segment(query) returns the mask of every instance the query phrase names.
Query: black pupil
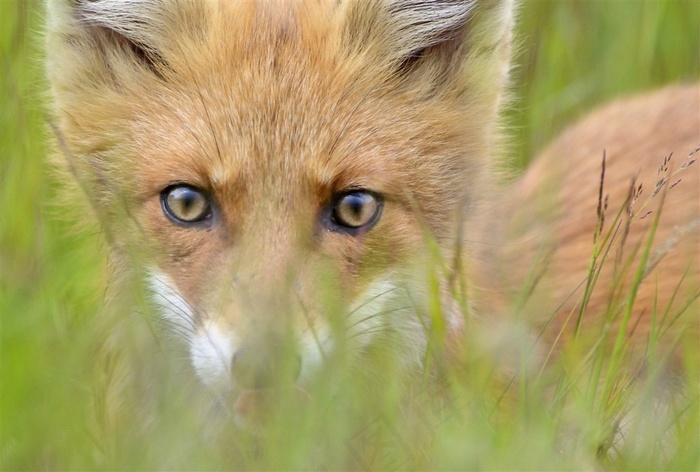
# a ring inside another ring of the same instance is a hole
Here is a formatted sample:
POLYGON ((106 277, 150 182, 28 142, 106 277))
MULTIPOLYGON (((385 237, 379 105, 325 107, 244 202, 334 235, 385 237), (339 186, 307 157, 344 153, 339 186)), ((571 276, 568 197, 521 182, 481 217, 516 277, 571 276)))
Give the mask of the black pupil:
POLYGON ((179 187, 170 191, 167 198, 167 205, 172 215, 180 220, 190 222, 198 221, 204 217, 208 209, 208 205, 203 195, 198 191, 194 189, 186 187, 179 187))
POLYGON ((347 193, 336 203, 333 216, 335 223, 348 228, 359 228, 370 223, 376 213, 377 207, 377 203, 374 196, 365 192, 347 193))
POLYGON ((190 189, 183 189, 176 192, 174 197, 178 200, 182 210, 187 215, 193 207, 197 205, 200 197, 198 193, 193 191, 190 189))
POLYGON ((351 212, 353 217, 360 218, 362 215, 363 208, 367 202, 368 196, 361 194, 351 194, 346 196, 343 202, 347 209, 351 212))

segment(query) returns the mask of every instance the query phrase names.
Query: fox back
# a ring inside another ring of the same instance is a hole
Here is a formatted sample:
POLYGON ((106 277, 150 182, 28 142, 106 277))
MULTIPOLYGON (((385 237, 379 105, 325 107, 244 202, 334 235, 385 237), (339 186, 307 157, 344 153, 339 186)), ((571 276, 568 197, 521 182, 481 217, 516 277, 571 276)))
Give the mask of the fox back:
POLYGON ((611 344, 621 332, 627 352, 639 359, 654 345, 668 352, 672 343, 695 351, 700 333, 698 298, 700 291, 700 172, 695 162, 700 152, 700 85, 688 84, 617 101, 598 110, 568 129, 538 156, 524 175, 497 199, 494 211, 503 243, 497 256, 488 259, 496 291, 503 290, 517 303, 533 325, 550 340, 558 339, 557 349, 565 346, 567 340, 584 333, 596 343, 611 344))

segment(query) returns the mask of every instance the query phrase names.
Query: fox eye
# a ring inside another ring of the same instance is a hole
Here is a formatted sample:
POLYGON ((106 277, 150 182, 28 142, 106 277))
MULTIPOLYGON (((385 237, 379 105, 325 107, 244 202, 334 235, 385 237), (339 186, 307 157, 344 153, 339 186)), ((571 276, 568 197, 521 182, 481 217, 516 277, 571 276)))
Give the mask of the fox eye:
POLYGON ((333 223, 339 227, 349 231, 358 230, 373 225, 378 219, 381 212, 382 202, 379 196, 367 191, 353 191, 342 195, 336 200, 332 208, 331 217, 333 223))
POLYGON ((188 185, 176 185, 166 188, 161 194, 161 202, 164 213, 174 222, 180 224, 192 224, 201 222, 211 217, 212 213, 212 209, 209 199, 204 192, 188 185))

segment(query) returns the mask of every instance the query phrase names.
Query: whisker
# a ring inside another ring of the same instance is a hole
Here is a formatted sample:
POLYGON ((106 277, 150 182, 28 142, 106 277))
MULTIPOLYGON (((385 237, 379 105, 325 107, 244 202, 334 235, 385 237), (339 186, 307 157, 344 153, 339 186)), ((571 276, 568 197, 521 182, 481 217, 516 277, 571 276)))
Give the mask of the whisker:
POLYGON ((348 330, 362 323, 370 320, 377 317, 381 317, 400 311, 405 310, 409 310, 415 307, 412 306, 406 306, 402 307, 398 307, 376 312, 363 318, 348 326, 345 328, 348 330))
MULTIPOLYGON (((187 305, 186 301, 178 297, 186 305, 186 309, 179 306, 168 297, 159 293, 155 294, 164 301, 168 306, 169 311, 177 314, 187 321, 189 321, 191 326, 195 327, 191 319, 190 312, 194 311, 192 307, 187 305)), ((160 306, 165 308, 162 304, 160 306)))
POLYGON ((314 328, 314 326, 309 315, 307 308, 302 299, 299 293, 295 290, 294 292, 298 299, 300 305, 302 309, 302 312, 307 321, 306 325, 311 333, 315 343, 322 358, 326 361, 327 359, 326 354, 317 332, 314 328))
POLYGON ((379 325, 381 326, 376 326, 368 329, 353 333, 345 338, 346 341, 349 341, 358 337, 367 335, 371 335, 377 333, 382 333, 387 331, 388 327, 384 325, 379 325))
MULTIPOLYGON (((194 320, 197 316, 197 310, 183 297, 179 295, 177 291, 163 280, 159 278, 155 278, 158 283, 172 293, 177 299, 181 303, 186 306, 183 308, 176 303, 172 301, 172 299, 161 293, 155 292, 154 294, 165 302, 168 306, 169 311, 177 315, 188 326, 195 331, 197 327, 194 320)), ((164 303, 160 303, 160 306, 165 309, 164 303)))
POLYGON ((349 312, 346 316, 349 317, 355 313, 380 297, 384 296, 398 289, 403 287, 397 285, 385 291, 375 295, 365 300, 358 306, 349 312))
POLYGON ((167 331, 181 337, 186 340, 191 338, 194 333, 194 331, 186 328, 176 322, 173 321, 163 316, 156 318, 155 320, 159 325, 164 326, 167 331))

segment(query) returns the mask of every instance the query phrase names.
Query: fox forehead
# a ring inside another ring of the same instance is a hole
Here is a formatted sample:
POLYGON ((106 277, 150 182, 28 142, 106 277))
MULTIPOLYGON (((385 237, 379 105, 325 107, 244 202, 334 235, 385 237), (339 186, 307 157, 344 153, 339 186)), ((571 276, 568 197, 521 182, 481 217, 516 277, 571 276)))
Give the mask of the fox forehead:
MULTIPOLYGON (((323 185, 342 187, 382 186, 377 176, 390 173, 400 155, 400 149, 394 143, 396 137, 391 135, 392 123, 368 122, 369 114, 381 120, 381 110, 377 110, 376 104, 365 104, 321 79, 313 79, 309 69, 299 79, 281 80, 275 71, 270 71, 266 80, 251 80, 235 72, 209 73, 175 91, 166 89, 158 99, 136 105, 132 127, 139 158, 145 164, 163 164, 165 174, 182 174, 184 163, 188 168, 194 166, 192 178, 201 180, 206 173, 207 183, 214 187, 233 182, 255 181, 268 184, 273 188, 284 188, 286 183, 304 177, 310 186, 323 185), (368 159, 357 159, 358 155, 373 156, 368 159), (191 162, 194 155, 199 164, 191 162)), ((283 74, 289 74, 293 66, 289 66, 283 74)))
POLYGON ((482 174, 488 173, 491 165, 485 158, 490 111, 486 94, 467 93, 459 71, 444 63, 441 50, 426 54, 422 64, 421 51, 454 34, 474 4, 468 1, 441 8, 414 1, 356 2, 269 2, 129 1, 81 2, 76 12, 89 26, 61 51, 94 80, 79 84, 75 75, 56 66, 56 87, 77 92, 59 96, 66 121, 63 127, 69 138, 80 135, 79 150, 89 155, 92 166, 110 187, 104 190, 104 203, 118 206, 120 193, 141 202, 151 199, 170 184, 182 182, 201 187, 242 204, 245 199, 255 205, 269 205, 280 199, 312 194, 312 203, 327 202, 336 193, 355 188, 369 188, 419 213, 432 233, 440 238, 453 229, 449 221, 462 202, 479 193, 482 174), (417 20, 415 8, 428 15, 430 21, 417 20), (76 99, 89 91, 91 102, 76 99), (89 30, 93 22, 100 30, 89 30))
POLYGON ((139 92, 132 108, 132 138, 137 157, 132 161, 140 181, 139 193, 146 197, 158 192, 169 182, 186 181, 236 198, 241 203, 245 198, 258 205, 305 194, 320 202, 327 202, 334 192, 356 188, 368 188, 423 210, 424 215, 437 215, 431 229, 436 229, 453 206, 464 175, 464 135, 460 111, 448 102, 412 100, 394 90, 390 93, 368 77, 372 75, 371 67, 361 70, 351 62, 338 60, 338 54, 313 54, 313 46, 304 44, 304 35, 289 36, 271 46, 256 40, 250 48, 231 48, 229 36, 218 36, 198 44, 198 53, 188 58, 188 64, 174 66, 168 81, 158 83, 152 93, 139 92))

